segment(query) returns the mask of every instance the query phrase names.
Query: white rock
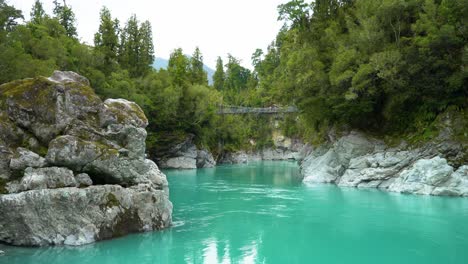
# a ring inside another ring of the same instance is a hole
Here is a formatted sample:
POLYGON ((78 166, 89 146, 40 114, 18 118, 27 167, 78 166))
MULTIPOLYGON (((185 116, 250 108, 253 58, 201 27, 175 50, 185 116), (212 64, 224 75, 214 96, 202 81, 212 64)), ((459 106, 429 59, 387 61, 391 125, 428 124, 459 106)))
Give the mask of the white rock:
POLYGON ((27 168, 23 177, 20 182, 21 188, 20 186, 21 191, 33 190, 46 189, 61 188, 66 187, 77 187, 78 185, 75 179, 72 171, 66 168, 52 167, 45 168, 41 168, 35 169, 31 168, 27 168))

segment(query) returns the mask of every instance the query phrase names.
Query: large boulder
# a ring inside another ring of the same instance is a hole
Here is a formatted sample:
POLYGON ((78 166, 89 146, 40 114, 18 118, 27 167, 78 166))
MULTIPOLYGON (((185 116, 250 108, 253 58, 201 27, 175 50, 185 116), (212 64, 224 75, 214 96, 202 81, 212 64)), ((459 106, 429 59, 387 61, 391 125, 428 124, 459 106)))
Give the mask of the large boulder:
POLYGON ((74 172, 66 168, 51 167, 37 169, 29 168, 26 169, 23 177, 20 182, 20 190, 23 191, 43 189, 52 189, 68 187, 77 187, 79 186, 74 176, 74 172))
POLYGON ((153 161, 146 159, 146 128, 148 121, 141 108, 135 103, 122 99, 109 99, 103 102, 96 96, 87 79, 73 72, 56 72, 49 78, 39 77, 0 85, 0 210, 3 214, 0 220, 0 241, 16 245, 37 246, 55 244, 77 245, 134 232, 157 230, 171 225, 171 214, 172 206, 169 200, 168 181, 153 161))
POLYGON ((161 168, 170 169, 186 169, 207 168, 211 168, 217 165, 212 153, 205 149, 200 149, 194 144, 193 140, 194 136, 189 134, 183 141, 170 147, 168 151, 158 158, 158 164, 161 168))
POLYGON ((0 210, 2 214, 0 221, 0 241, 19 246, 72 245, 81 245, 91 243, 95 241, 121 236, 129 233, 158 230, 169 227, 171 222, 172 205, 168 200, 164 191, 154 189, 148 185, 138 185, 127 189, 117 185, 105 185, 101 186, 92 186, 84 189, 76 188, 46 189, 36 190, 15 194, 0 196, 0 210))
POLYGON ((23 171, 27 168, 29 167, 36 168, 40 168, 46 166, 46 162, 44 158, 33 152, 27 149, 22 148, 18 148, 17 151, 17 155, 13 157, 10 161, 10 169, 12 170, 19 171, 23 171))
MULTIPOLYGON (((5 101, 7 115, 16 125, 30 132, 45 145, 58 135, 62 133, 69 124, 75 119, 87 119, 92 122, 99 112, 102 103, 100 99, 95 95, 93 90, 86 83, 80 82, 76 82, 69 78, 49 78, 39 77, 32 79, 27 79, 5 84, 0 86, 0 91, 5 101)), ((60 76, 58 72, 53 75, 60 76)), ((63 73, 64 77, 68 73, 63 73)))
POLYGON ((388 186, 390 191, 404 193, 427 194, 431 194, 435 188, 449 180, 453 172, 453 167, 447 164, 447 160, 439 157, 435 157, 431 159, 423 159, 419 160, 412 166, 402 172, 392 185, 388 186))
POLYGON ((371 153, 383 143, 373 139, 370 139, 361 133, 353 131, 349 134, 340 138, 329 148, 323 147, 317 149, 304 159, 301 165, 301 169, 305 182, 318 183, 336 183, 348 167, 351 159, 356 158, 371 153))
POLYGON ((203 149, 197 151, 196 164, 197 168, 211 168, 216 166, 216 162, 212 154, 207 150, 203 149))

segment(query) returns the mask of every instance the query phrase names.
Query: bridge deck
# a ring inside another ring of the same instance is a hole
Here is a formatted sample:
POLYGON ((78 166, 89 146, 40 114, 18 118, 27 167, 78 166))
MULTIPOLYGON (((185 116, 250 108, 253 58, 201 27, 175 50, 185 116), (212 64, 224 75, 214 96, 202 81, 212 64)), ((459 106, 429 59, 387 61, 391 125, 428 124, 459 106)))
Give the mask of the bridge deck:
POLYGON ((222 115, 225 114, 270 114, 287 113, 291 113, 298 112, 298 111, 297 107, 291 106, 282 108, 278 107, 256 108, 252 107, 230 106, 221 106, 218 111, 217 113, 222 115))

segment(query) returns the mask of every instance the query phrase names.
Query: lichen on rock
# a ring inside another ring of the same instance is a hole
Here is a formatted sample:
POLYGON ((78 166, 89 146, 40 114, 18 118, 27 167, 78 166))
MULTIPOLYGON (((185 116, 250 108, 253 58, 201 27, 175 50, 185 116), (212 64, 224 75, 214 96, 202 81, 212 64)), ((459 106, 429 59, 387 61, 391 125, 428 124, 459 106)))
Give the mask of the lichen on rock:
POLYGON ((12 82, 0 86, 0 210, 3 214, 0 220, 0 241, 17 245, 34 246, 67 244, 78 245, 129 233, 163 229, 171 224, 172 205, 168 197, 168 183, 165 176, 151 160, 145 159, 145 147, 147 119, 138 104, 122 99, 109 99, 104 102, 95 94, 87 79, 75 73, 57 71, 49 78, 40 77, 12 82))

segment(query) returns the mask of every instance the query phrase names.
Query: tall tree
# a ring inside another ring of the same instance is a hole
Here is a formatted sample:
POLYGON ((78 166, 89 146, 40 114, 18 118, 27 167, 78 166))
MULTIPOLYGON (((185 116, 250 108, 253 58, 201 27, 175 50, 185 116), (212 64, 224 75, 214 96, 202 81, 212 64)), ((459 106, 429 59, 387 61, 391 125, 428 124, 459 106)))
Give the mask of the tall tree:
POLYGON ((213 76, 213 85, 216 90, 221 91, 222 91, 224 87, 225 77, 223 61, 220 56, 217 59, 216 68, 215 72, 213 76))
POLYGON ((31 19, 31 23, 36 24, 41 24, 46 16, 45 10, 44 10, 42 2, 40 0, 36 0, 34 4, 30 13, 31 19))
POLYGON ((225 82, 225 89, 234 90, 238 92, 243 89, 247 88, 247 83, 249 79, 251 74, 250 70, 245 68, 240 65, 240 60, 236 58, 230 54, 228 54, 228 63, 224 66, 226 67, 225 82))
POLYGON ((103 69, 105 73, 109 74, 115 67, 118 53, 119 41, 118 33, 119 29, 118 20, 113 20, 109 9, 103 7, 100 13, 100 24, 99 29, 94 38, 95 48, 104 55, 104 62, 103 69))
POLYGON ((55 16, 59 21, 60 23, 65 29, 69 37, 76 38, 77 36, 77 30, 75 24, 75 15, 72 9, 67 5, 65 0, 63 0, 63 5, 56 0, 54 0, 54 8, 53 13, 54 11, 55 16))
POLYGON ((122 31, 121 36, 121 42, 119 52, 119 60, 122 66, 126 69, 128 69, 132 77, 139 77, 144 75, 150 71, 154 58, 154 47, 152 35, 152 28, 150 22, 146 21, 139 26, 139 23, 136 15, 132 15, 127 22, 125 27, 122 31))
POLYGON ((137 67, 138 70, 142 75, 148 72, 152 67, 154 60, 154 47, 152 33, 152 27, 150 21, 146 21, 141 24, 139 31, 140 40, 139 45, 139 55, 137 67))
POLYGON ((186 87, 189 82, 189 61, 187 57, 183 53, 183 51, 180 47, 171 53, 168 64, 168 69, 167 69, 172 80, 173 85, 179 87, 186 87))
POLYGON ((197 46, 190 60, 190 73, 192 85, 193 84, 208 85, 208 81, 207 74, 204 70, 203 68, 204 64, 203 61, 203 57, 199 48, 197 46))

